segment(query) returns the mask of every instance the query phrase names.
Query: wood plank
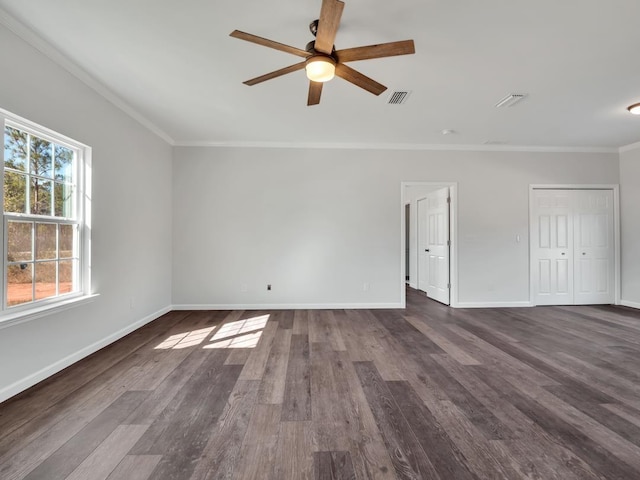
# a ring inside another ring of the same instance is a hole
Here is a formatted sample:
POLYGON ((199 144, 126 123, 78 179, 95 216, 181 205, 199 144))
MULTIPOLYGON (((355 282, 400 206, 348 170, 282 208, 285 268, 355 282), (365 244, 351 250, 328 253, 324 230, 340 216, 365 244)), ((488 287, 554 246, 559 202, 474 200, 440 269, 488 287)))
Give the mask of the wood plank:
POLYGON ((220 480, 233 478, 236 467, 240 459, 240 453, 243 441, 248 428, 251 411, 256 401, 260 384, 260 381, 247 381, 239 380, 236 385, 223 412, 218 420, 209 437, 209 441, 203 450, 196 467, 190 480, 198 480, 213 479, 220 480))
POLYGON ((177 365, 173 371, 139 406, 130 416, 126 422, 130 424, 141 424, 150 425, 179 393, 185 393, 184 387, 207 359, 210 355, 202 350, 194 350, 190 355, 177 365))
POLYGON ((355 362, 354 365, 366 397, 371 409, 396 471, 396 475, 401 479, 436 479, 440 478, 411 429, 409 424, 395 401, 385 382, 375 368, 372 362, 355 362))
POLYGON ((477 477, 481 479, 489 478, 499 480, 516 480, 525 479, 526 475, 514 468, 510 458, 505 458, 500 448, 496 446, 496 441, 477 441, 483 436, 478 430, 457 407, 454 403, 447 401, 442 401, 430 407, 434 416, 443 427, 451 439, 460 450, 466 459, 470 468, 477 477))
POLYGON ((399 362, 402 358, 402 355, 390 356, 388 352, 393 351, 399 352, 403 351, 402 347, 398 341, 394 338, 394 334, 388 331, 385 327, 381 325, 376 316, 371 311, 355 311, 351 310, 346 312, 353 323, 354 321, 354 327, 362 339, 364 349, 368 351, 376 368, 384 380, 405 380, 406 376, 404 370, 399 362))
POLYGON ((90 478, 93 480, 103 480, 107 478, 124 458, 128 452, 144 433, 148 427, 147 425, 119 425, 65 480, 83 480, 90 478))
POLYGON ((284 398, 287 370, 291 345, 292 330, 279 328, 274 339, 267 361, 263 376, 260 382, 260 389, 257 400, 261 403, 274 403, 279 404, 283 403, 284 398))
POLYGON ((637 426, 640 427, 640 411, 632 408, 625 405, 611 404, 602 404, 602 407, 607 409, 620 417, 637 426))
POLYGON ((314 462, 315 480, 356 480, 356 476, 349 451, 323 451, 321 452, 314 452, 314 462))
POLYGON ((409 351, 418 351, 424 354, 445 353, 443 349, 423 334, 411 324, 405 320, 403 316, 395 311, 380 310, 374 312, 374 315, 383 326, 392 334, 395 339, 409 351))
POLYGON ((207 371, 197 377, 201 388, 192 390, 190 395, 186 397, 172 413, 169 418, 161 418, 148 429, 149 435, 145 435, 131 451, 132 454, 159 454, 164 455, 153 473, 153 478, 168 479, 190 476, 207 443, 212 428, 227 404, 227 400, 237 381, 242 367, 223 365, 224 355, 217 369, 207 371))
POLYGON ((253 409, 242 445, 240 456, 241 461, 238 462, 233 479, 238 480, 264 480, 266 472, 270 472, 276 452, 282 406, 270 404, 256 404, 253 409))
MULTIPOLYGON (((191 416, 192 411, 198 413, 202 405, 215 390, 214 380, 218 380, 239 370, 239 366, 224 366, 225 354, 224 350, 195 351, 198 356, 206 356, 196 371, 192 373, 181 389, 170 399, 156 417, 152 419, 151 426, 133 448, 130 453, 134 455, 164 455, 170 449, 176 430, 183 432, 185 422, 189 423, 193 420, 191 416)), ((149 412, 144 412, 140 418, 135 414, 127 421, 134 421, 141 418, 149 418, 149 412)))
POLYGON ((415 327, 415 328, 428 337, 431 341, 437 345, 452 358, 463 365, 478 365, 481 363, 470 355, 463 349, 459 347, 445 337, 439 334, 433 329, 427 325, 427 322, 423 319, 419 319, 410 315, 404 317, 408 323, 415 327))
POLYGON ((285 384, 285 391, 282 406, 282 421, 304 421, 311 420, 310 367, 309 337, 305 335, 292 335, 291 340, 291 345, 287 370, 285 384))
MULTIPOLYGON (((511 403, 553 436, 561 444, 581 458, 597 472, 605 477, 618 478, 633 478, 640 470, 635 469, 623 461, 617 459, 601 444, 593 440, 573 425, 558 416, 559 410, 555 409, 551 410, 547 407, 521 393, 512 391, 509 396, 511 403)), ((491 385, 493 375, 481 367, 471 367, 482 373, 483 380, 491 385)), ((640 455, 635 458, 640 460, 640 455)), ((621 455, 627 458, 629 455, 621 455)))
POLYGON ((240 365, 244 366, 249 358, 251 354, 253 349, 247 348, 235 348, 233 349, 229 349, 229 353, 224 363, 226 365, 240 365))
POLYGON ((332 350, 328 344, 323 343, 324 348, 312 344, 311 352, 311 396, 313 400, 312 407, 312 429, 314 440, 314 450, 347 450, 350 445, 349 430, 350 416, 346 408, 348 404, 341 398, 344 394, 344 387, 336 377, 334 370, 338 368, 339 359, 338 353, 332 350))
POLYGON ((296 422, 282 421, 279 425, 278 439, 274 457, 270 463, 270 472, 268 478, 275 480, 312 480, 313 476, 313 456, 311 446, 312 442, 310 428, 310 422, 306 421, 294 421, 296 422))
POLYGON ((505 425, 483 404, 451 374, 437 362, 433 358, 444 357, 445 355, 424 355, 418 360, 424 367, 425 376, 429 377, 446 395, 447 399, 453 402, 481 432, 485 435, 487 439, 494 440, 513 438, 517 437, 511 429, 505 425))
POLYGON ((149 480, 153 471, 156 467, 162 457, 150 455, 140 456, 127 455, 106 480, 149 480))
POLYGON ((467 347, 469 350, 474 349, 472 355, 486 365, 496 364, 498 362, 502 363, 501 368, 510 374, 528 379, 538 385, 552 385, 559 383, 545 374, 550 371, 546 370, 543 373, 536 368, 540 366, 536 361, 535 367, 527 362, 522 362, 520 358, 514 358, 511 354, 521 346, 500 341, 500 347, 496 347, 493 340, 498 341, 485 332, 465 324, 464 328, 454 325, 447 325, 447 329, 454 333, 468 342, 467 347))
MULTIPOLYGON (((49 480, 64 479, 88 457, 132 412, 148 395, 148 391, 130 391, 125 393, 108 407, 85 427, 34 469, 24 478, 31 480, 49 480)), ((16 476, 8 475, 2 478, 22 478, 16 476)))
POLYGON ((271 320, 269 320, 263 330, 257 345, 253 349, 244 365, 240 378, 242 380, 261 380, 264 372, 276 332, 278 331, 278 323, 271 320))
POLYGON ((294 323, 294 315, 295 317, 294 311, 290 310, 280 310, 273 315, 273 320, 278 322, 278 328, 281 329, 292 330, 294 323))
MULTIPOLYGON (((549 386, 544 388, 566 403, 579 410, 621 437, 637 446, 640 446, 640 427, 617 414, 609 408, 607 408, 580 395, 568 388, 563 386, 549 386)), ((608 404, 609 407, 613 404, 608 404)))
POLYGON ((389 453, 386 448, 356 371, 354 365, 349 359, 348 352, 335 352, 337 360, 333 370, 333 375, 338 391, 343 392, 342 401, 347 423, 345 430, 350 439, 350 445, 349 449, 357 479, 386 480, 396 479, 395 471, 389 453))
POLYGON ((295 335, 308 335, 309 332, 308 327, 309 310, 295 310, 294 313, 293 329, 292 333, 295 335))
POLYGON ((492 441, 492 444, 501 449, 509 449, 511 453, 510 458, 512 465, 532 477, 567 479, 583 480, 596 478, 596 476, 582 460, 569 451, 558 445, 556 440, 508 401, 509 392, 513 391, 515 387, 505 380, 494 378, 493 389, 474 375, 473 369, 465 368, 443 355, 434 355, 437 361, 444 366, 462 383, 477 396, 480 401, 515 432, 523 440, 511 440, 502 442, 492 441))
POLYGON ((355 327, 354 322, 351 315, 342 309, 341 311, 336 311, 334 317, 336 320, 336 325, 339 330, 345 345, 345 351, 348 352, 351 361, 373 361, 374 359, 365 345, 362 334, 355 327))
POLYGON ((340 351, 346 350, 345 342, 342 337, 341 332, 337 327, 336 319, 332 311, 328 310, 319 310, 310 313, 309 320, 309 341, 312 343, 328 343, 333 350, 340 351))
POLYGON ((442 426, 415 393, 407 382, 387 382, 388 387, 394 399, 406 418, 410 420, 409 424, 411 429, 425 452, 428 452, 428 458, 441 478, 445 479, 468 480, 477 480, 461 451, 449 437, 442 426))

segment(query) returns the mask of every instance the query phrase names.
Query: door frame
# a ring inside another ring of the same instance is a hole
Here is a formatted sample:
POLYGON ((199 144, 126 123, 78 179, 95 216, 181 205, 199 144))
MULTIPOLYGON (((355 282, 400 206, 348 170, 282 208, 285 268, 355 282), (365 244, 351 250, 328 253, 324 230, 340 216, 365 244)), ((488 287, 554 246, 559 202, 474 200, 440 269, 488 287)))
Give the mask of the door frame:
POLYGON ((417 186, 421 186, 449 188, 449 194, 451 199, 449 225, 450 223, 450 256, 449 260, 450 278, 451 289, 450 290, 450 307, 458 308, 458 268, 457 264, 458 250, 457 234, 458 202, 458 182, 427 182, 413 181, 411 182, 401 182, 400 220, 400 245, 401 251, 400 260, 400 290, 401 308, 406 308, 406 286, 405 279, 406 275, 405 240, 405 217, 404 210, 406 202, 405 199, 405 187, 417 186))
POLYGON ((547 190, 611 190, 613 194, 614 236, 614 305, 621 305, 621 244, 619 184, 529 184, 529 249, 528 253, 529 259, 529 301, 532 306, 535 306, 534 299, 534 283, 532 261, 533 238, 532 236, 533 230, 534 198, 533 196, 534 190, 546 189, 547 190))

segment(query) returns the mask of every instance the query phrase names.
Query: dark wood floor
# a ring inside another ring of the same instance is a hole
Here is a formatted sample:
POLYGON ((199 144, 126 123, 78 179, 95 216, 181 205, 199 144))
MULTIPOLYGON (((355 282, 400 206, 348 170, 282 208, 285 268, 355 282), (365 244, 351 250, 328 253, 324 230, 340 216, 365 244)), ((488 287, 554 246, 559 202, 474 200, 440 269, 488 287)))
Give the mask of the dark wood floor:
POLYGON ((547 307, 523 309, 452 310, 409 290, 407 310, 228 312, 172 312, 0 406, 0 477, 4 479, 129 479, 439 479, 443 480, 496 479, 584 480, 607 479, 640 479, 640 311, 613 307, 547 307))

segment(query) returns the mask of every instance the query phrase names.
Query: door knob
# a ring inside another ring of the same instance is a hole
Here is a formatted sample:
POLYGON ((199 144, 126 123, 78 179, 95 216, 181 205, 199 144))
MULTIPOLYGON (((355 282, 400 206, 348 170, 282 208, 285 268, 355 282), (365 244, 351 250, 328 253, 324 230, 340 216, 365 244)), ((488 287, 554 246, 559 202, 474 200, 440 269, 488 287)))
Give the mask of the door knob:
POLYGON ((563 252, 560 254, 564 256, 565 254, 565 252, 563 252))
POLYGON ((430 250, 429 249, 425 249, 425 252, 429 252, 430 250))
POLYGON ((582 255, 586 255, 586 252, 583 252, 582 255))

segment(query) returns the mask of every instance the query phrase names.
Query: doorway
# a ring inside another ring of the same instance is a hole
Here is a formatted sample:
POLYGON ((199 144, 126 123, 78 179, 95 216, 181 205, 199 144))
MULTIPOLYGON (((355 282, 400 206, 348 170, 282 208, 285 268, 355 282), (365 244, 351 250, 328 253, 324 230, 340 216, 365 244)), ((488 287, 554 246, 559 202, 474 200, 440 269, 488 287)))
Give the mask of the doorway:
POLYGON ((456 239, 457 227, 457 184, 453 182, 403 182, 401 186, 402 196, 402 227, 401 232, 402 258, 402 285, 401 298, 402 306, 406 305, 406 285, 416 290, 424 292, 427 296, 452 307, 457 307, 457 244, 456 239), (409 216, 405 215, 409 204, 409 216))

